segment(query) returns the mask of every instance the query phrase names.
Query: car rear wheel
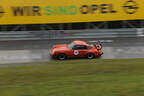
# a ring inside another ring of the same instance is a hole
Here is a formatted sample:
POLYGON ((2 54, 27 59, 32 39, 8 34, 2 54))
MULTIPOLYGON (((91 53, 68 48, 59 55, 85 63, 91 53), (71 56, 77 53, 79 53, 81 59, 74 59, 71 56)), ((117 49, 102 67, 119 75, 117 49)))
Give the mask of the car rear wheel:
POLYGON ((93 53, 88 53, 87 56, 88 59, 93 59, 95 57, 93 53))
POLYGON ((63 53, 60 53, 57 57, 58 60, 64 60, 68 57, 63 53))

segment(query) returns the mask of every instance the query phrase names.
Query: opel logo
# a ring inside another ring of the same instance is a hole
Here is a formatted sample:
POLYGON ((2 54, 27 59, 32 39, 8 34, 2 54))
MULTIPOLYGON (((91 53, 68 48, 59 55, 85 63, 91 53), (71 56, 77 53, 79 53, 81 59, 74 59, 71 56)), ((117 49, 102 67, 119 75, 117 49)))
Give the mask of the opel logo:
POLYGON ((123 7, 125 12, 128 14, 133 14, 137 12, 138 8, 138 7, 137 3, 133 0, 130 0, 126 2, 123 7))

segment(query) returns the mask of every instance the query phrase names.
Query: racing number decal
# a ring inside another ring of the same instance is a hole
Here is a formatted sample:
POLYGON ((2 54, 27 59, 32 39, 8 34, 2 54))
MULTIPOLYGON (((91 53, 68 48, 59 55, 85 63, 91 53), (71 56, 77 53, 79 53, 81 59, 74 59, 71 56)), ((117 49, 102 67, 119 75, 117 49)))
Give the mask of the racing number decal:
POLYGON ((74 50, 74 55, 78 55, 79 54, 78 50, 74 50))

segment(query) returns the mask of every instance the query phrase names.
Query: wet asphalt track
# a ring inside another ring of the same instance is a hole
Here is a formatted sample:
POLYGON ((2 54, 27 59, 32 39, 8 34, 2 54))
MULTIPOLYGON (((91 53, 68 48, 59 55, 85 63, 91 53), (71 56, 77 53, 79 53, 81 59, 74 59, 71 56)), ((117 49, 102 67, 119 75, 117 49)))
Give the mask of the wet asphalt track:
MULTIPOLYGON (((30 41, 26 40, 28 41, 0 41, 0 64, 11 63, 28 62, 46 61, 52 61, 52 60, 49 55, 49 50, 53 45, 58 44, 62 44, 71 42, 73 40, 46 40, 30 41)), ((139 38, 141 37, 137 38, 113 38, 95 39, 86 39, 87 42, 95 43, 95 41, 100 40, 102 41, 104 54, 103 53, 102 59, 111 59, 128 58, 144 58, 144 39, 143 37, 139 38)), ((81 40, 85 40, 85 39, 81 39, 81 40)))

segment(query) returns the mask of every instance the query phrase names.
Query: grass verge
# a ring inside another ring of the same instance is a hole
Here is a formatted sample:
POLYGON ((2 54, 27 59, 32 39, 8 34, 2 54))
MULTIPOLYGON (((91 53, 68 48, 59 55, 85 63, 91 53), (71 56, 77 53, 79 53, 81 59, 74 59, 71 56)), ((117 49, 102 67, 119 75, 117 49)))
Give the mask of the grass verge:
POLYGON ((57 61, 41 63, 39 63, 43 65, 37 66, 24 66, 14 67, 0 68, 0 95, 3 96, 143 96, 144 94, 144 59, 124 59, 110 60, 112 59, 106 60, 99 60, 96 59, 92 60, 77 60, 57 61))

